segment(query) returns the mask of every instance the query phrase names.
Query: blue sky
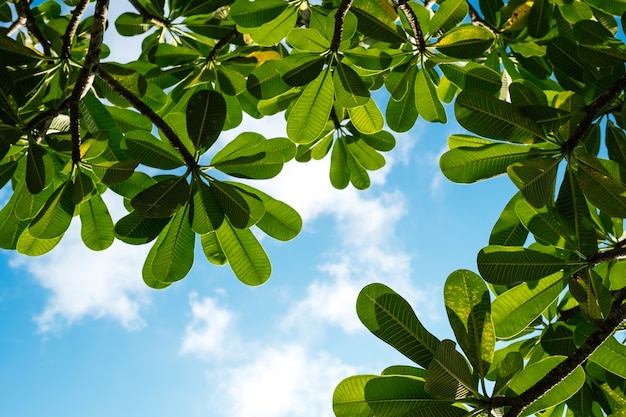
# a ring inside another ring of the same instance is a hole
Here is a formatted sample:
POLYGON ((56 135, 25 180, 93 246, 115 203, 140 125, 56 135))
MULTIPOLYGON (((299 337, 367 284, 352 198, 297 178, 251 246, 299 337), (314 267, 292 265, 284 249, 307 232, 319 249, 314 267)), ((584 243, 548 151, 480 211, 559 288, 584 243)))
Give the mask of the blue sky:
MULTIPOLYGON (((274 265, 271 279, 261 287, 249 288, 238 282, 228 267, 217 268, 204 260, 200 252, 189 277, 165 290, 156 292, 144 286, 140 271, 149 246, 135 247, 118 242, 106 252, 93 252, 81 246, 77 220, 56 250, 42 257, 29 258, 7 251, 0 253, 3 276, 0 287, 0 416, 93 417, 108 416, 315 417, 332 416, 331 397, 335 385, 343 378, 356 373, 378 373, 389 365, 409 362, 368 332, 359 322, 354 309, 357 292, 370 282, 384 282, 407 298, 427 327, 440 338, 451 337, 443 305, 442 286, 448 274, 461 267, 474 270, 477 251, 487 244, 490 229, 515 189, 505 177, 465 187, 448 182, 438 171, 438 158, 445 149, 448 134, 463 132, 456 124, 430 125, 420 120, 411 132, 397 136, 398 147, 386 155, 388 166, 372 175, 372 187, 366 191, 332 189, 328 177, 328 160, 303 164, 291 161, 276 179, 254 185, 297 208, 304 220, 304 230, 294 241, 282 243, 266 238, 262 242, 274 265)), ((285 136, 284 120, 281 116, 260 121, 247 119, 239 129, 261 132, 268 137, 285 136)), ((133 49, 125 38, 123 48, 110 39, 114 59, 123 60, 133 49)), ((122 217, 123 207, 110 195, 112 215, 122 217)), ((225 132, 219 140, 234 138, 236 132, 225 132)), ((455 119, 448 108, 448 119, 455 119)))

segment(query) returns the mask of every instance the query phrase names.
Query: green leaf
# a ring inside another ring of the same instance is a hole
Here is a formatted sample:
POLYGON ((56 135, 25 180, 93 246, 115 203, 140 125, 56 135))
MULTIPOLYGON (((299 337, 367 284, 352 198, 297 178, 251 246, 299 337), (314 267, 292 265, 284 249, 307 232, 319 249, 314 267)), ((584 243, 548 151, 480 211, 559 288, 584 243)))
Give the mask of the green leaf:
POLYGON ((271 264, 263 248, 250 230, 233 227, 227 220, 215 231, 220 245, 233 271, 239 280, 245 284, 251 286, 257 286, 266 282, 269 278, 271 274, 271 264))
POLYGON ((226 118, 226 102, 220 93, 210 90, 203 90, 197 92, 189 99, 186 111, 186 118, 188 134, 196 150, 202 153, 213 145, 221 132, 226 118))
POLYGON ((214 231, 208 233, 200 235, 203 252, 208 260, 213 264, 220 266, 225 265, 228 261, 218 240, 216 232, 214 231))
POLYGON ((45 148, 35 143, 30 143, 27 154, 26 165, 26 184, 29 191, 33 194, 37 194, 40 192, 50 184, 55 174, 55 169, 53 160, 51 156, 46 150, 45 148))
POLYGON ((349 109, 355 107, 366 105, 370 100, 370 94, 363 81, 353 69, 346 65, 339 62, 335 68, 333 79, 336 101, 342 106, 349 109))
POLYGON ((287 63, 283 63, 279 60, 269 60, 254 69, 247 79, 246 86, 251 95, 258 99, 269 99, 277 96, 290 90, 291 86, 284 80, 281 72, 287 67, 287 63))
POLYGON ((586 265, 586 261, 581 259, 579 260, 568 261, 545 253, 521 247, 507 246, 489 246, 482 249, 478 255, 478 268, 483 278, 490 283, 497 284, 512 285, 521 282, 535 281, 568 267, 582 267, 586 265))
POLYGON ((104 184, 110 186, 124 182, 130 179, 139 163, 138 159, 121 162, 113 161, 106 161, 90 164, 94 173, 100 180, 104 184))
POLYGON ((400 26, 395 23, 396 18, 391 18, 381 6, 378 2, 366 0, 354 0, 353 4, 350 10, 358 19, 358 31, 371 38, 394 44, 405 43, 407 40, 406 36, 400 26))
POLYGON ((314 80, 322 71, 324 63, 324 57, 312 54, 301 54, 293 53, 281 61, 283 65, 280 70, 281 76, 285 83, 291 86, 303 86, 314 80))
POLYGON ((556 299, 566 286, 569 273, 562 271, 558 271, 539 280, 522 283, 500 294, 492 303, 492 318, 497 338, 505 339, 512 338, 523 331, 556 299))
POLYGON ((133 210, 132 212, 118 220, 115 226, 114 230, 116 238, 128 244, 141 245, 156 239, 161 232, 170 221, 170 217, 156 218, 146 217, 133 210))
MULTIPOLYGON (((29 223, 29 220, 21 220, 17 217, 16 208, 19 195, 14 192, 0 212, 0 247, 4 249, 15 249, 20 235, 25 231, 29 223)), ((22 183, 22 189, 24 186, 22 181, 22 183)), ((29 195, 31 194, 26 191, 29 195)))
POLYGON ((292 6, 285 9, 279 16, 257 28, 250 30, 252 39, 261 46, 271 47, 283 40, 296 25, 298 16, 298 8, 292 6))
POLYGON ((222 224, 224 217, 224 213, 220 208, 209 186, 201 178, 195 178, 192 183, 191 190, 190 211, 191 226, 193 231, 201 235, 206 234, 215 230, 222 224))
POLYGON ((538 138, 542 138, 544 134, 540 126, 523 114, 511 104, 497 99, 485 91, 473 89, 463 91, 459 94, 455 103, 455 114, 459 124, 472 132, 484 137, 511 142, 532 143, 538 138))
POLYGON ((29 226, 29 232, 31 236, 40 239, 52 239, 62 236, 69 227, 73 216, 75 207, 72 198, 72 191, 71 182, 68 181, 56 189, 48 199, 45 204, 32 221, 29 226))
MULTIPOLYGON (((317 29, 309 28, 295 28, 288 33, 288 43, 296 50, 319 53, 322 53, 330 48, 330 43, 317 29)), ((307 55, 308 57, 319 59, 319 56, 315 57, 312 55, 307 55)), ((293 55, 300 55, 298 54, 293 54, 287 57, 287 61, 293 55)))
POLYGON ((427 392, 431 393, 434 397, 455 400, 461 400, 468 397, 472 393, 478 396, 477 388, 472 377, 471 372, 464 357, 460 353, 456 351, 454 342, 450 340, 443 340, 439 345, 432 360, 428 366, 425 387, 427 392))
POLYGON ((146 32, 151 29, 152 25, 140 15, 135 13, 127 12, 121 14, 115 21, 115 27, 118 33, 123 36, 133 36, 145 33, 146 32))
POLYGON ((590 165, 581 162, 578 171, 578 177, 580 188, 591 203, 607 214, 614 217, 622 218, 626 217, 626 186, 619 181, 590 165))
POLYGON ((357 299, 357 314, 364 325, 375 335, 395 348, 405 356, 424 368, 428 367, 440 343, 438 339, 425 329, 406 300, 384 284, 370 284, 362 289, 357 299))
POLYGON ((455 58, 464 59, 479 58, 488 49, 493 45, 495 39, 493 34, 487 29, 481 26, 463 25, 448 31, 443 37, 439 39, 435 46, 441 53, 455 58))
MULTIPOLYGON (((590 356, 589 360, 595 363, 610 372, 623 378, 626 378, 626 347, 616 339, 614 335, 605 340, 595 352, 590 356)), ((577 346, 581 346, 595 330, 593 326, 587 323, 583 323, 577 327, 574 333, 574 341, 577 346)))
POLYGON ((33 237, 26 228, 20 235, 16 245, 16 249, 18 253, 29 256, 40 256, 49 252, 62 240, 62 236, 49 239, 42 239, 33 237))
POLYGON ((434 84, 428 72, 424 68, 420 68, 417 73, 414 85, 415 102, 418 113, 428 122, 435 122, 446 123, 447 121, 445 110, 436 93, 434 84))
POLYGON ((484 378, 493 359, 495 344, 495 332, 491 317, 491 305, 489 291, 481 277, 468 270, 457 270, 448 276, 444 288, 444 297, 448 318, 460 347, 462 348, 480 378, 484 378))
POLYGON ((365 417, 369 416, 392 417, 408 415, 421 415, 411 413, 420 410, 429 410, 432 416, 440 416, 459 417, 465 415, 467 411, 452 406, 450 401, 432 398, 425 390, 423 380, 417 377, 394 375, 383 376, 369 375, 357 375, 345 379, 339 383, 334 392, 332 401, 334 414, 338 417, 365 417))
POLYGON ((358 164, 367 170, 377 170, 381 168, 385 165, 385 158, 381 155, 364 140, 359 137, 349 136, 345 139, 347 151, 354 157, 358 164))
POLYGON ((341 189, 346 188, 350 181, 350 171, 347 164, 347 151, 345 141, 341 140, 336 140, 333 146, 331 154, 330 174, 330 181, 334 188, 341 189))
POLYGON ((553 199, 558 166, 560 162, 560 158, 549 158, 541 157, 518 162, 508 167, 507 170, 509 177, 518 188, 527 201, 533 206, 538 208, 544 206, 553 199))
POLYGON ((106 205, 102 198, 98 193, 79 205, 79 212, 81 223, 81 237, 84 243, 89 249, 97 251, 104 250, 111 246, 114 240, 114 225, 106 205))
POLYGON ((518 217, 528 231, 532 233, 538 242, 545 243, 561 248, 572 250, 576 250, 578 245, 572 239, 568 226, 559 215, 557 211, 551 206, 546 206, 539 209, 530 205, 527 200, 520 199, 515 206, 515 211, 518 217))
POLYGON ((74 204, 77 205, 93 196, 96 190, 94 183, 90 176, 81 170, 79 170, 75 176, 72 188, 72 199, 74 204))
POLYGON ((146 131, 142 130, 133 130, 125 134, 125 149, 129 156, 138 160, 141 164, 152 167, 166 170, 178 168, 186 164, 182 157, 169 142, 161 141, 146 131))
POLYGON ((547 35, 552 24, 552 19, 554 7, 549 0, 535 0, 529 13, 528 18, 528 23, 527 27, 529 35, 535 38, 542 38, 547 35))
POLYGON ((386 121, 390 128, 396 132, 405 132, 411 129, 415 124, 418 117, 418 113, 415 102, 415 96, 414 89, 410 89, 399 101, 394 100, 392 95, 389 99, 386 110, 386 121))
POLYGON ((472 183, 484 179, 490 178, 504 173, 510 165, 537 157, 539 152, 531 147, 509 144, 491 143, 485 144, 477 143, 470 146, 450 146, 451 149, 442 155, 439 162, 442 172, 449 180, 459 183, 472 183))
POLYGON ((518 351, 512 351, 507 353, 505 357, 501 361, 497 362, 496 378, 493 392, 495 396, 500 393, 502 389, 506 386, 513 376, 523 369, 524 365, 524 358, 518 351))
POLYGON ((257 223, 263 216, 265 212, 265 208, 263 203, 260 198, 238 186, 238 184, 213 180, 210 184, 210 188, 216 201, 223 212, 228 218, 231 224, 237 228, 242 229, 246 229, 257 223))
POLYGON ((246 0, 237 0, 230 7, 230 17, 236 22, 238 26, 245 28, 256 28, 267 22, 272 20, 280 15, 289 5, 282 0, 256 0, 253 2, 246 0))
MULTIPOLYGON (((585 382, 585 372, 579 365, 571 374, 566 377, 553 388, 549 390, 535 402, 522 412, 522 416, 531 415, 556 405, 564 402, 572 396, 582 387, 585 382)), ((552 356, 527 366, 524 370, 514 376, 509 385, 512 395, 518 395, 535 384, 567 357, 564 356, 552 356)))
POLYGON ((238 186, 261 199, 265 208, 265 212, 263 216, 256 225, 259 228, 268 235, 278 240, 287 241, 296 237, 300 232, 302 228, 302 219, 296 211, 284 202, 277 200, 265 193, 245 184, 239 184, 238 186))
POLYGON ((436 12, 430 21, 430 34, 433 36, 439 36, 447 32, 458 25, 466 16, 468 12, 468 6, 465 0, 447 0, 440 4, 436 12))
POLYGON ((324 129, 329 118, 330 112, 333 106, 334 90, 331 72, 327 70, 323 72, 304 89, 302 94, 292 108, 287 119, 287 132, 289 139, 298 144, 307 144, 312 142, 320 136, 324 129))
POLYGON ((587 201, 580 187, 577 176, 577 172, 572 169, 568 166, 564 176, 556 203, 556 209, 561 216, 571 228, 579 249, 585 255, 590 255, 598 252, 597 238, 595 229, 587 201))
POLYGON ((443 64, 438 66, 448 79, 462 90, 475 88, 484 90, 490 93, 495 94, 499 92, 501 88, 501 75, 497 72, 487 67, 481 65, 471 61, 464 66, 452 64, 443 64))
POLYGON ((381 131, 384 126, 384 118, 377 106, 374 100, 371 97, 365 105, 347 109, 352 123, 357 130, 362 133, 371 135, 381 131))
POLYGON ((185 277, 193 265, 194 255, 195 234, 191 229, 189 218, 189 206, 185 205, 183 209, 177 211, 168 224, 162 231, 154 244, 155 250, 154 258, 151 263, 150 268, 153 277, 158 281, 164 283, 171 283, 179 280, 185 277))
POLYGON ((517 192, 507 204, 492 229, 489 240, 489 245, 514 246, 522 246, 527 241, 528 231, 524 226, 517 215, 515 209, 517 202, 523 199, 522 195, 517 192))
POLYGON ((158 182, 137 194, 132 198, 131 203, 132 207, 144 216, 158 218, 169 217, 181 209, 188 199, 190 191, 189 185, 184 177, 174 177, 158 182))

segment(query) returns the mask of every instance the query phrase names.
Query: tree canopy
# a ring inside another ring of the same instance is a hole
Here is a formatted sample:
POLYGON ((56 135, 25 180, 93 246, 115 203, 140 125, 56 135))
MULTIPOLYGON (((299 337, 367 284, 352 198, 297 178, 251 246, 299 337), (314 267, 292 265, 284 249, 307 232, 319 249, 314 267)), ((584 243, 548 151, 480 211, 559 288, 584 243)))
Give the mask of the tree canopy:
POLYGON ((146 285, 160 290, 185 277, 192 267, 197 242, 210 263, 230 266, 238 279, 249 286, 262 284, 270 277, 271 264, 253 229, 285 242, 299 234, 303 221, 292 207, 249 185, 249 179, 263 180, 279 176, 285 162, 330 158, 329 180, 335 188, 369 188, 369 173, 385 166, 385 153, 395 148, 395 133, 409 131, 417 122, 446 123, 452 114, 465 131, 451 136, 439 166, 449 180, 466 184, 506 174, 518 189, 489 234, 489 245, 477 254, 478 274, 469 270, 453 271, 444 283, 444 300, 456 341, 437 339, 416 317, 409 303, 389 287, 374 283, 364 288, 355 303, 360 320, 372 333, 404 354, 414 364, 391 366, 378 375, 357 375, 340 382, 332 404, 337 417, 530 415, 553 416, 626 416, 626 347, 616 336, 626 317, 626 245, 622 220, 626 215, 626 147, 625 0, 450 0, 417 2, 404 0, 324 0, 320 2, 272 0, 131 0, 124 2, 77 0, 33 2, 0 0, 0 17, 5 34, 0 41, 0 185, 12 191, 0 214, 0 247, 36 257, 55 248, 73 221, 80 221, 82 242, 92 250, 105 250, 116 239, 132 245, 152 244, 142 271, 146 285), (286 137, 266 138, 256 132, 244 132, 225 144, 217 140, 222 132, 241 125, 244 113, 255 118, 285 113, 286 137), (132 63, 110 62, 103 39, 106 29, 124 36, 143 36, 142 46, 132 63), (109 190, 121 196, 127 214, 114 223, 102 195, 109 190), (107 20, 108 7, 129 7, 113 23, 107 20))

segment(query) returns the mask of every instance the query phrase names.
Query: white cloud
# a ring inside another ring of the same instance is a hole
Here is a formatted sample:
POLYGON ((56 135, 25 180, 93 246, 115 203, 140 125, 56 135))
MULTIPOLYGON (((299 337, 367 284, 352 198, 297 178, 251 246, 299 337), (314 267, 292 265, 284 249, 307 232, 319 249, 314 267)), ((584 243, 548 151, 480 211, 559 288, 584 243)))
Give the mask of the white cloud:
POLYGON ((107 317, 119 321, 126 329, 136 329, 143 326, 144 322, 140 315, 140 308, 149 303, 148 290, 141 277, 141 268, 147 252, 147 247, 129 246, 116 241, 111 248, 102 252, 94 252, 86 248, 78 235, 77 227, 72 227, 60 244, 51 253, 36 258, 14 257, 10 263, 11 267, 25 269, 41 286, 50 292, 44 310, 35 319, 39 331, 43 333, 53 331, 74 323, 87 316, 99 319, 107 317))
MULTIPOLYGON (((28 257, 16 254, 9 263, 11 267, 25 269, 39 285, 50 292, 43 311, 34 318, 41 333, 51 332, 73 324, 86 316, 98 319, 109 318, 118 321, 127 329, 131 330, 141 328, 145 323, 140 314, 140 309, 150 303, 149 288, 143 283, 141 270, 150 245, 134 246, 117 241, 107 250, 98 252, 92 251, 85 247, 80 237, 79 222, 76 217, 60 244, 49 253, 39 257, 28 257)), ((104 197, 114 219, 118 218, 122 215, 121 198, 107 192, 104 197)))
POLYGON ((329 417, 333 416, 331 402, 333 390, 340 380, 355 373, 355 369, 342 363, 339 359, 335 358, 324 352, 313 354, 299 344, 287 344, 280 347, 272 347, 263 349, 249 362, 226 371, 225 375, 221 375, 218 391, 219 398, 217 402, 221 404, 224 409, 223 415, 234 417, 329 417))
POLYGON ((232 350, 233 336, 227 333, 232 329, 234 322, 234 316, 232 312, 225 308, 219 306, 218 301, 214 298, 206 297, 200 300, 196 292, 190 293, 189 301, 192 317, 190 323, 186 326, 183 340, 180 350, 181 354, 193 355, 202 358, 208 358, 214 356, 218 356, 232 350), (228 347, 225 342, 228 335, 228 347))

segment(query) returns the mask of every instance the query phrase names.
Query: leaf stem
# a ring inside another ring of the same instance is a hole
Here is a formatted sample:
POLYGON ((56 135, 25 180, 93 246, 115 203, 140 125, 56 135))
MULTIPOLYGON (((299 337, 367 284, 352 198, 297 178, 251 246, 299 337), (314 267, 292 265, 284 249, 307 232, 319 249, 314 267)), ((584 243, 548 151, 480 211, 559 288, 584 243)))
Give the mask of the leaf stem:
POLYGON ((480 25, 488 29, 493 33, 497 35, 501 32, 496 28, 491 25, 480 16, 469 0, 467 2, 468 6, 469 14, 471 21, 476 24, 480 25))
POLYGON ((97 73, 99 77, 121 97, 128 102, 143 115, 149 119, 152 123, 160 129, 172 145, 182 156, 187 166, 191 169, 197 168, 198 164, 194 157, 183 144, 181 140, 171 127, 143 101, 134 95, 134 93, 127 89, 116 80, 101 67, 99 67, 97 73))
POLYGON ((341 43, 344 25, 345 18, 352 4, 353 0, 342 0, 337 11, 335 15, 334 31, 330 47, 330 51, 334 53, 338 52, 341 43))

